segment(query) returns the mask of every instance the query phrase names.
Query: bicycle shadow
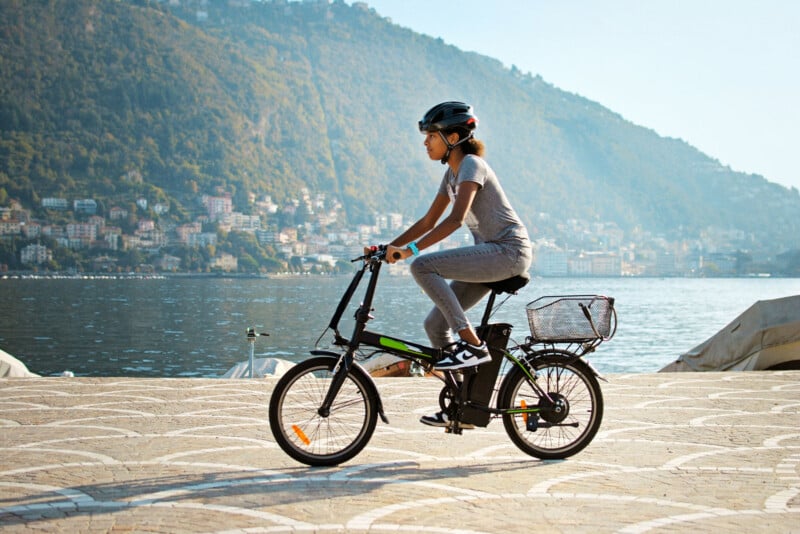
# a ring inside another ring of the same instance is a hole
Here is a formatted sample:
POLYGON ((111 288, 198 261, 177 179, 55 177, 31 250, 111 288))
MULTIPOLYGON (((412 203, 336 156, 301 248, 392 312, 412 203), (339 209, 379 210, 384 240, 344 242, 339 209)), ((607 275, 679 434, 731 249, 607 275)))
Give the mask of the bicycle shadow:
POLYGON ((520 460, 499 461, 495 460, 460 466, 422 467, 418 462, 408 461, 349 465, 327 468, 303 467, 288 467, 271 470, 222 471, 150 477, 109 482, 98 482, 44 491, 23 497, 0 497, 0 525, 9 526, 87 515, 96 516, 156 505, 209 504, 230 503, 233 498, 242 508, 261 510, 272 507, 291 506, 313 501, 343 499, 366 495, 396 484, 404 486, 402 492, 398 492, 398 499, 408 499, 410 495, 418 493, 418 497, 430 496, 432 490, 423 484, 415 491, 414 484, 468 479, 475 476, 508 476, 516 471, 543 468, 554 461, 520 460))
MULTIPOLYGON (((550 464, 563 462, 563 460, 551 460, 547 461, 531 459, 517 460, 505 460, 487 459, 483 461, 475 461, 467 465, 444 465, 444 460, 432 467, 421 467, 420 463, 413 460, 405 460, 356 465, 339 467, 337 478, 368 478, 372 477, 389 479, 396 478, 401 479, 407 482, 422 481, 426 482, 444 479, 458 479, 469 478, 475 475, 507 474, 520 470, 528 470, 532 468, 540 468, 550 464)), ((438 462, 434 459, 427 463, 438 462)), ((310 468, 312 471, 319 468, 310 468)))

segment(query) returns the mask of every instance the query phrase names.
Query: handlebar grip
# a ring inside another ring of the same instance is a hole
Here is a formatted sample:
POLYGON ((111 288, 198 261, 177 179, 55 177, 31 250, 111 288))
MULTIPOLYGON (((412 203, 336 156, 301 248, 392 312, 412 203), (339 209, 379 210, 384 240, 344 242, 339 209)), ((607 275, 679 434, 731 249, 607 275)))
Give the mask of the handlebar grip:
POLYGON ((402 254, 399 252, 394 252, 392 256, 394 258, 392 259, 398 260, 402 258, 402 254))

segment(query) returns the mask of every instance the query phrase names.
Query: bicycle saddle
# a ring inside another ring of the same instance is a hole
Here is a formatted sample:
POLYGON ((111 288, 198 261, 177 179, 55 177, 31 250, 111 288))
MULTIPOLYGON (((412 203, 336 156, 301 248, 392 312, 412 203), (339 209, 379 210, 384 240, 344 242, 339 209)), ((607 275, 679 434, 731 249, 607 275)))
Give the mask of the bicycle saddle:
POLYGON ((526 271, 525 273, 506 279, 498 281, 484 283, 483 285, 489 288, 496 293, 507 293, 514 294, 520 289, 527 285, 530 280, 530 276, 526 271))

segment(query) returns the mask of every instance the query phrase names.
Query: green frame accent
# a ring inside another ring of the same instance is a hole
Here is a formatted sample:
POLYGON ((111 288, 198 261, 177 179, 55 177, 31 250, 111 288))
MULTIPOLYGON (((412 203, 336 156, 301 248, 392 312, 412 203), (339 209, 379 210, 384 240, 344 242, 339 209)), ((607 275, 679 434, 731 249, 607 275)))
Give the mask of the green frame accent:
POLYGON ((396 339, 380 335, 379 342, 382 347, 410 354, 428 359, 430 358, 430 356, 418 350, 415 350, 408 346, 406 343, 396 339))

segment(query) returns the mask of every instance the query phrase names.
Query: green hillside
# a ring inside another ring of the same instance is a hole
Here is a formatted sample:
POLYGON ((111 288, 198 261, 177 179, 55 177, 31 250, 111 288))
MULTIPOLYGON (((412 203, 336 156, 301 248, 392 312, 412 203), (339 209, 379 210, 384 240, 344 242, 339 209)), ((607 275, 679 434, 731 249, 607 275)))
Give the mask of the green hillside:
POLYGON ((427 107, 444 99, 461 99, 473 104, 481 121, 478 133, 488 146, 487 156, 525 220, 539 230, 543 212, 558 220, 614 221, 626 232, 636 228, 667 236, 695 236, 710 227, 739 231, 775 252, 798 247, 800 194, 755 176, 734 172, 682 141, 663 138, 582 97, 559 90, 542 79, 394 25, 359 3, 182 1, 179 6, 152 1, 74 0, 4 0, 0 5, 0 197, 37 206, 41 197, 92 196, 107 208, 143 195, 170 203, 175 222, 185 222, 198 212, 196 196, 220 186, 232 192, 238 210, 248 211, 247 193, 270 194, 278 202, 296 195, 301 187, 324 192, 342 201, 349 223, 371 221, 374 213, 401 210, 410 218, 421 213, 428 205, 443 168, 427 160, 415 124, 427 107))

